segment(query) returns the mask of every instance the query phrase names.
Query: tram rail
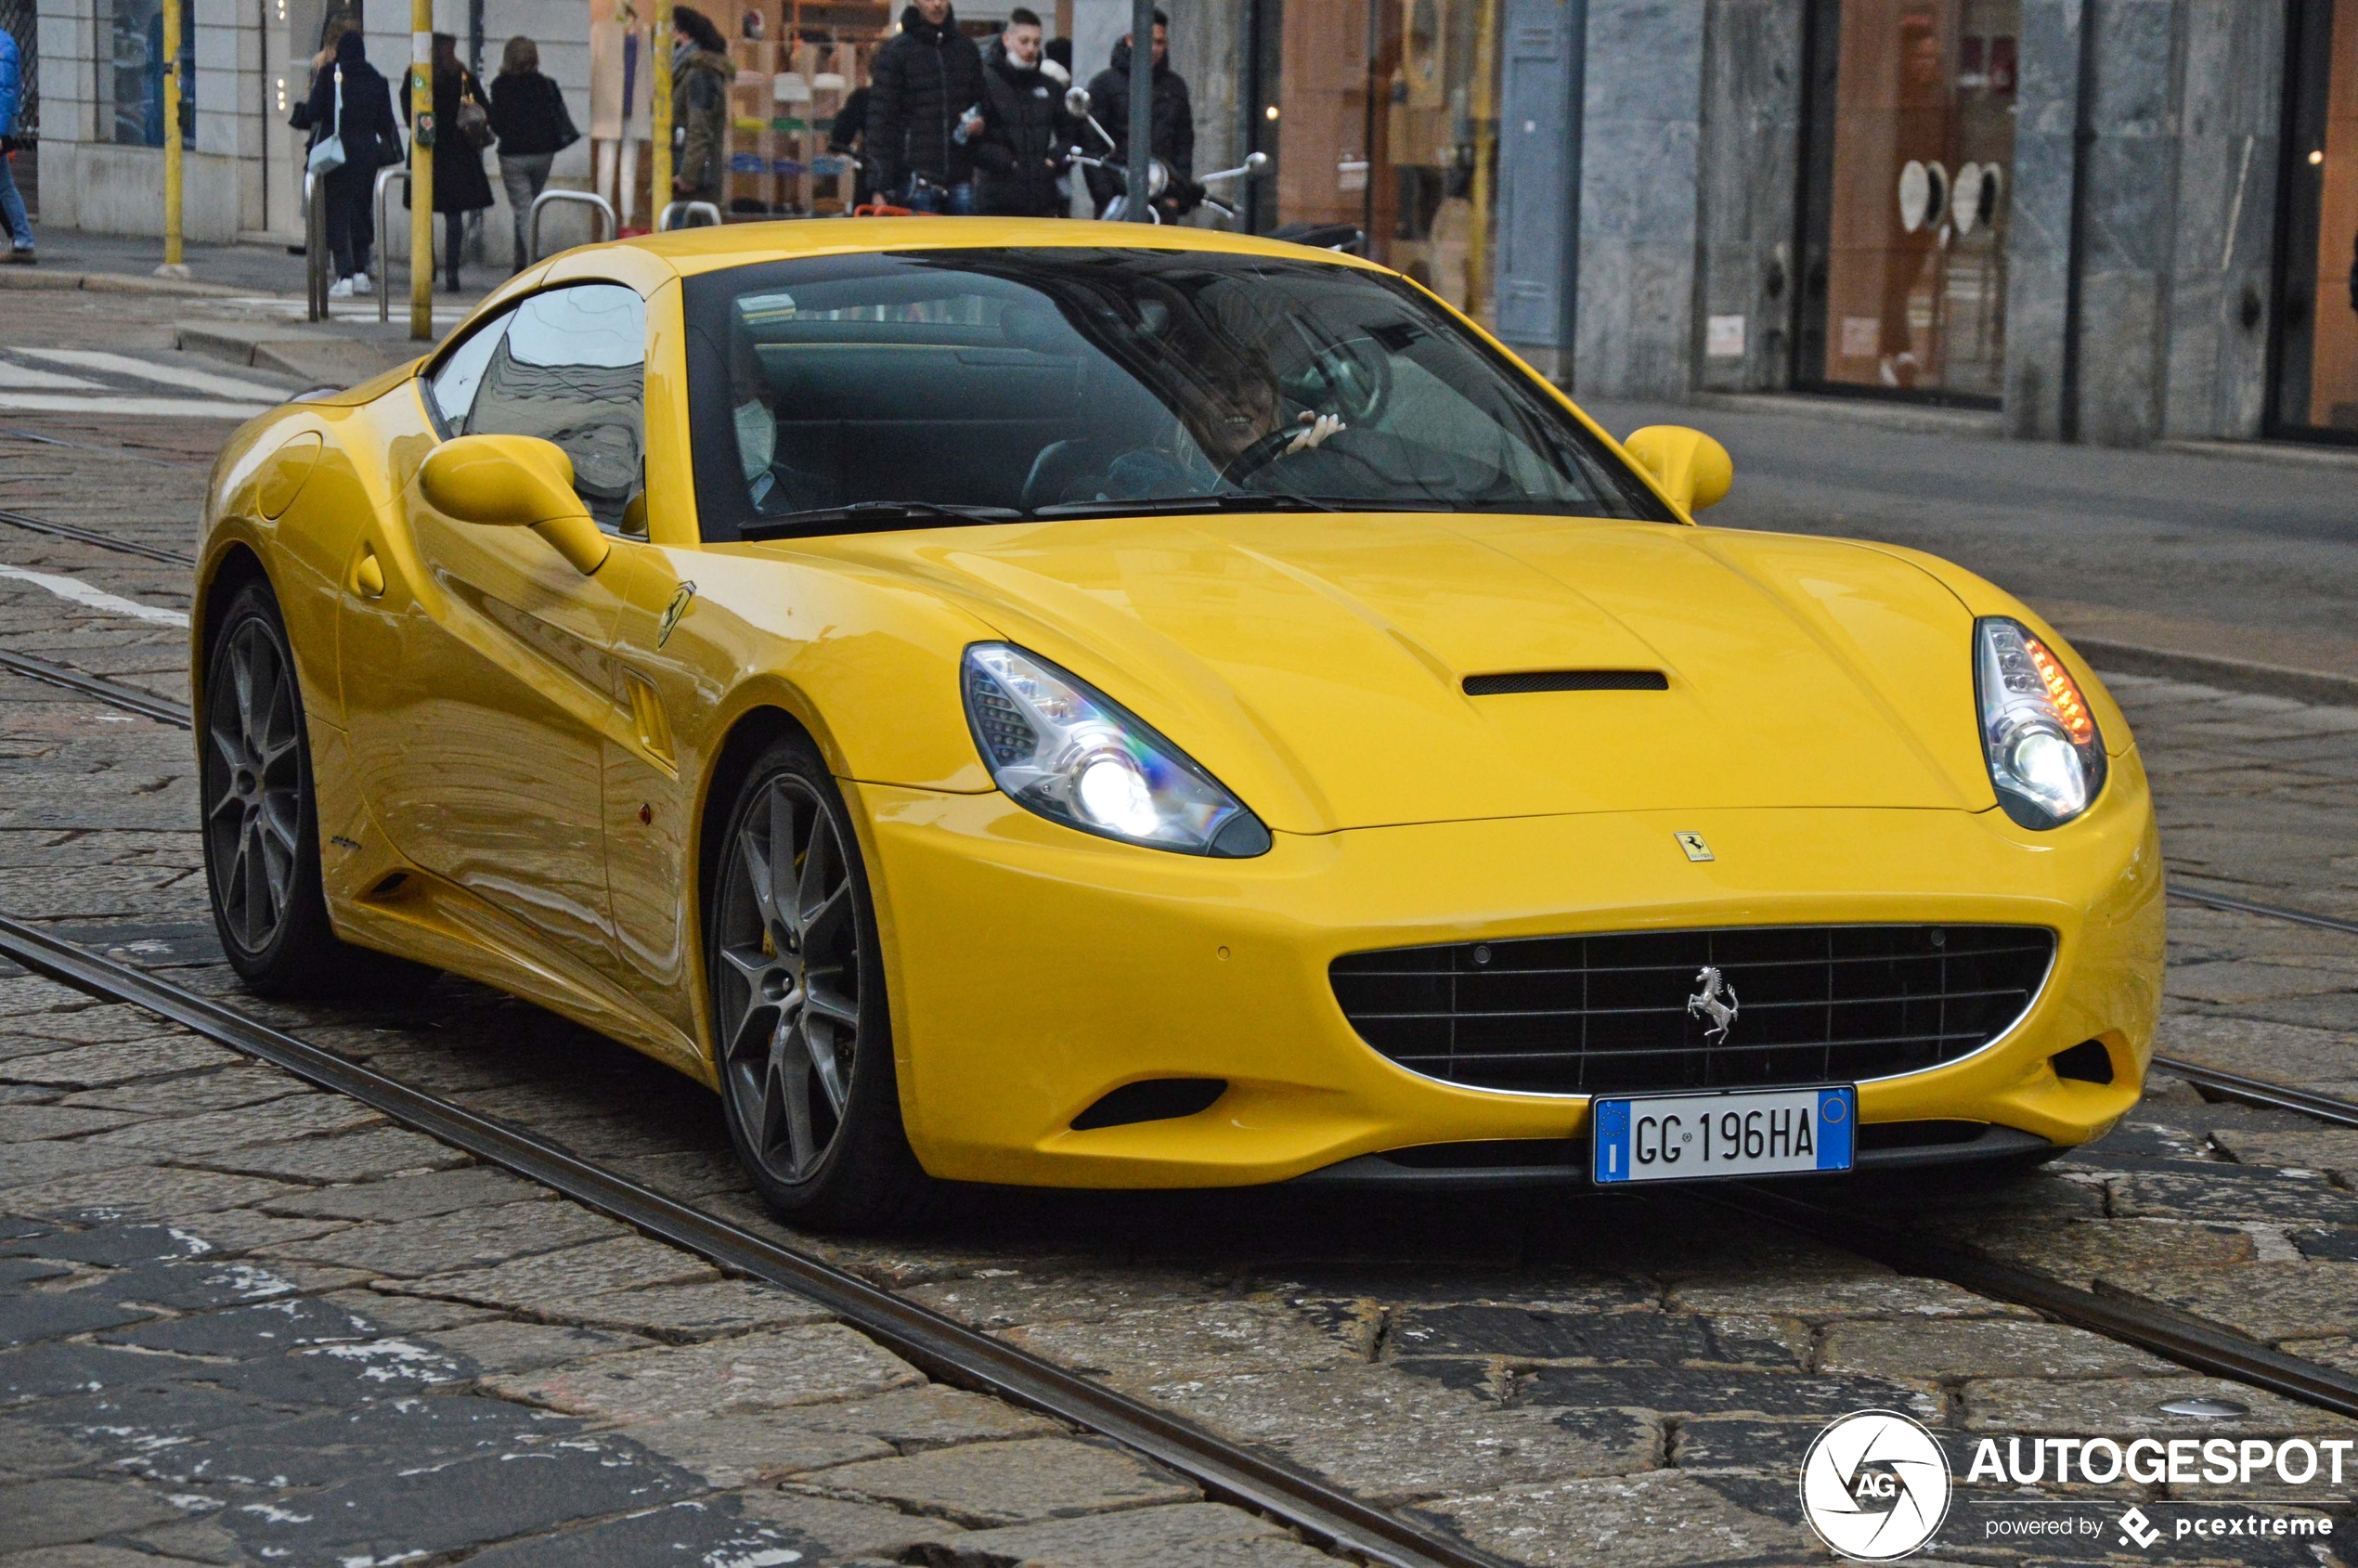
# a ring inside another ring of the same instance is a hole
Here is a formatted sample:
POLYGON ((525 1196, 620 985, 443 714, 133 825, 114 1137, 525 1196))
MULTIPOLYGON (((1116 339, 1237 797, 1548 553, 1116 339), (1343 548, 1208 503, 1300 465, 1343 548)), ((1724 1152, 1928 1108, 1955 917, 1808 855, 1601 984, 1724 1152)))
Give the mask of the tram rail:
MULTIPOLYGON (((1332 1549, 1406 1568, 1449 1564, 1498 1568, 1501 1560, 1367 1502, 1324 1481, 917 1304, 843 1269, 625 1178, 558 1146, 312 1044, 162 978, 0 914, 0 956, 108 1001, 134 1004, 236 1051, 271 1063, 725 1267, 802 1293, 943 1381, 994 1393, 1123 1444, 1188 1476, 1213 1497, 1267 1513, 1332 1549)), ((2358 1378, 2148 1301, 2080 1289, 2031 1270, 1889 1228, 1784 1188, 1747 1185, 1707 1195, 1708 1201, 1919 1276, 1937 1278, 2144 1350, 2179 1365, 2339 1414, 2358 1417, 2358 1378)), ((2258 1080, 2175 1057, 2158 1056, 2153 1065, 2214 1096, 2299 1114, 2335 1125, 2358 1127, 2358 1102, 2258 1080)), ((118 681, 26 654, 0 650, 0 667, 165 723, 190 727, 188 707, 118 681)), ((2188 903, 2358 935, 2358 922, 2190 889, 2171 893, 2188 903)))

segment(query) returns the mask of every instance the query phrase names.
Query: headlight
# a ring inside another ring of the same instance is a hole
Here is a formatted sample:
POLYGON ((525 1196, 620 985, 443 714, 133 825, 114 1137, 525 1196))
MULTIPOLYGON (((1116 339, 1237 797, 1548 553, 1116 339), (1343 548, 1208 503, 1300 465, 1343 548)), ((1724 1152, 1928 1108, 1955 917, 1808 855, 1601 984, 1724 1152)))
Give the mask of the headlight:
POLYGON ((1263 854, 1273 843, 1266 826, 1211 776, 1150 728, 1082 681, 1045 661, 1006 644, 980 643, 967 648, 963 671, 964 704, 979 750, 998 784, 1012 799, 1050 819, 1100 836, 1178 852, 1237 858, 1263 854))
POLYGON ((1976 681, 1987 761, 1999 801, 2012 820, 2026 828, 2048 830, 2081 815, 2101 791, 2106 773, 2106 758, 2099 729, 2074 679, 2048 647, 2024 626, 2011 618, 1987 617, 1976 622, 1976 681))

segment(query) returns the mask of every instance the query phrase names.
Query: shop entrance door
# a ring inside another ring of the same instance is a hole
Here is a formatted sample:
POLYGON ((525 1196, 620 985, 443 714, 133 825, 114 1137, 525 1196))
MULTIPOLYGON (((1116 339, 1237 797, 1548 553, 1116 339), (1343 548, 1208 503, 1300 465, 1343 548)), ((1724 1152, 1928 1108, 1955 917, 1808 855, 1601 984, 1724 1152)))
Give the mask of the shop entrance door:
POLYGON ((2006 244, 2012 189, 2022 0, 1820 0, 1811 7, 1808 136, 1804 162, 1797 380, 1806 386, 1995 407, 2002 391, 2006 244))
POLYGON ((2290 8, 2285 160, 2279 235, 2274 373, 2268 421, 2270 434, 2358 443, 2358 0, 2295 0, 2290 8))

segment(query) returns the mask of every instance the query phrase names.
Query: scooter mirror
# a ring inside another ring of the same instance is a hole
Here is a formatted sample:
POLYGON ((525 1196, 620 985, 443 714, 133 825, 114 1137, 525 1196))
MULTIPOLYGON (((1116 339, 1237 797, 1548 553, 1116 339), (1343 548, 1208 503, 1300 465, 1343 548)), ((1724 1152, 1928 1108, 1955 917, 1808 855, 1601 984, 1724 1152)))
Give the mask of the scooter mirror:
POLYGON ((1245 159, 1244 167, 1248 175, 1257 175, 1266 169, 1270 162, 1269 156, 1263 150, 1253 150, 1245 159))
POLYGON ((1089 115, 1092 106, 1092 97, 1086 88, 1076 85, 1069 88, 1065 96, 1064 104, 1067 114, 1076 120, 1084 119, 1089 115))

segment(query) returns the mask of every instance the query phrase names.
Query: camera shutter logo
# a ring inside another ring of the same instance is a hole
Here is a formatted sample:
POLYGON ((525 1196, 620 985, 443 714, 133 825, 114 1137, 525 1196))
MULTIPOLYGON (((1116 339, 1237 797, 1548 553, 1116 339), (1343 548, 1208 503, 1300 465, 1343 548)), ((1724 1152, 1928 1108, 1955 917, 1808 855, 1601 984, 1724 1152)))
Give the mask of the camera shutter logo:
POLYGON ((1933 1538, 1946 1517, 1953 1485, 1946 1455, 1927 1429, 1907 1416, 1885 1410, 1863 1410, 1836 1419, 1819 1434, 1804 1459, 1800 1489, 1804 1515, 1816 1534, 1837 1554, 1858 1561, 1888 1562, 1910 1555, 1933 1538))

